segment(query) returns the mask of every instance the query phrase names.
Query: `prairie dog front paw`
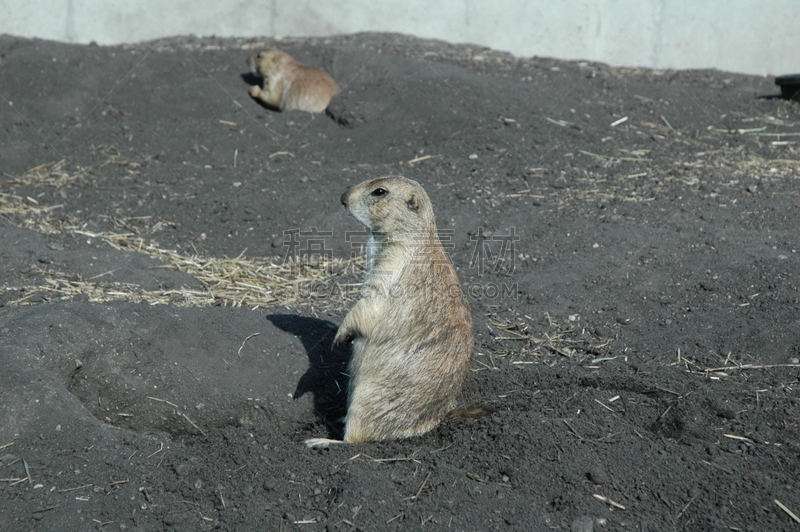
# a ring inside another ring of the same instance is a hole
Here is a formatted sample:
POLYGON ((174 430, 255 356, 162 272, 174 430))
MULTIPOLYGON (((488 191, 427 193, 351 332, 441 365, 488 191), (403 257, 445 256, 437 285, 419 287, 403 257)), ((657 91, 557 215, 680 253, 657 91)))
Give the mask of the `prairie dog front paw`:
POLYGON ((331 349, 335 349, 341 343, 346 341, 350 335, 350 331, 344 327, 340 327, 338 330, 336 335, 332 343, 331 349))

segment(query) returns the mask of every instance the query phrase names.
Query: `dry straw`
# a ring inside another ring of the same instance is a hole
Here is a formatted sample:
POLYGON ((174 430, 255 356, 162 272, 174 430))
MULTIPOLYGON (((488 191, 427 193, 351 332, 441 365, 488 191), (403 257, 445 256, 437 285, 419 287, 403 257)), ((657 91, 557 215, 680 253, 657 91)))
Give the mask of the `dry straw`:
MULTIPOLYGON (((53 217, 53 213, 64 205, 45 206, 32 197, 0 192, 0 215, 15 225, 47 234, 65 233, 103 240, 116 249, 128 252, 144 253, 162 262, 163 266, 189 275, 197 281, 194 286, 171 289, 147 290, 137 284, 100 281, 36 266, 31 269, 43 279, 42 284, 0 287, 0 291, 18 291, 22 296, 8 304, 29 305, 48 301, 77 299, 97 303, 116 301, 186 307, 228 306, 256 308, 278 306, 310 308, 314 310, 346 310, 357 298, 362 283, 350 282, 363 278, 364 256, 348 260, 325 258, 308 260, 298 257, 286 260, 274 259, 245 258, 243 253, 234 258, 215 258, 197 254, 187 255, 161 247, 141 236, 152 233, 132 225, 133 219, 115 219, 115 225, 126 232, 88 232, 80 221, 53 217)), ((541 338, 528 332, 528 325, 515 320, 504 322, 489 319, 497 331, 490 353, 496 356, 574 356, 580 354, 597 356, 606 353, 609 341, 601 342, 570 329, 564 329, 552 323, 541 338)), ((87 177, 87 170, 72 174, 66 171, 66 162, 42 164, 3 184, 9 187, 36 186, 61 187, 87 177)), ((123 163, 116 155, 99 166, 123 163)))
POLYGON ((82 293, 92 302, 124 301, 154 305, 165 304, 186 307, 227 306, 256 308, 271 306, 311 306, 324 309, 338 309, 343 307, 357 295, 360 285, 356 283, 339 283, 334 280, 335 276, 363 269, 364 257, 347 260, 332 259, 316 260, 290 259, 285 261, 238 257, 222 259, 197 255, 188 256, 162 248, 130 233, 95 233, 74 229, 74 234, 103 239, 116 249, 147 254, 163 262, 165 266, 192 276, 202 285, 202 289, 185 288, 152 291, 135 284, 96 282, 65 273, 35 268, 44 278, 45 284, 36 286, 4 287, 8 290, 19 290, 25 292, 25 296, 10 303, 22 305, 45 299, 71 299, 82 293))
MULTIPOLYGON (((18 226, 47 234, 66 233, 103 239, 116 249, 148 254, 168 267, 192 276, 202 285, 202 289, 185 288, 152 291, 135 284, 100 282, 67 273, 33 267, 44 279, 43 285, 5 286, 0 291, 19 291, 26 294, 10 304, 24 305, 54 299, 70 299, 80 295, 92 302, 120 301, 181 306, 244 306, 254 308, 269 306, 309 306, 319 309, 340 309, 352 302, 360 288, 360 283, 340 282, 336 279, 349 279, 364 269, 364 257, 347 260, 327 258, 311 259, 296 257, 287 260, 244 258, 243 254, 234 258, 219 258, 183 254, 161 247, 137 235, 145 232, 123 222, 119 224, 131 232, 89 232, 76 222, 53 219, 52 213, 64 205, 45 206, 34 198, 10 193, 0 193, 0 215, 18 226)), ((40 165, 3 183, 9 187, 38 186, 60 187, 85 177, 85 172, 69 174, 64 161, 40 165)), ((117 164, 112 157, 104 164, 117 164)))

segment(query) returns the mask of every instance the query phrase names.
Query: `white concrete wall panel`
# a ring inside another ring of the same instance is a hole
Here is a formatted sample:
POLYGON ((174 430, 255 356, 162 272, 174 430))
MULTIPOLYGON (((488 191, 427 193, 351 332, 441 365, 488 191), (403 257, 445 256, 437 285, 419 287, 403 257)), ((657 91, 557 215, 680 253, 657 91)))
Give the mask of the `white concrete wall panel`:
POLYGON ((800 22, 800 0, 563 0, 557 3, 549 0, 391 0, 344 0, 333 2, 306 0, 272 0, 252 1, 230 0, 0 0, 0 33, 80 43, 119 44, 188 34, 227 36, 321 36, 369 31, 396 32, 460 43, 473 43, 511 52, 519 56, 541 56, 598 61, 614 65, 659 68, 710 68, 758 74, 800 73, 800 57, 796 38, 800 22))

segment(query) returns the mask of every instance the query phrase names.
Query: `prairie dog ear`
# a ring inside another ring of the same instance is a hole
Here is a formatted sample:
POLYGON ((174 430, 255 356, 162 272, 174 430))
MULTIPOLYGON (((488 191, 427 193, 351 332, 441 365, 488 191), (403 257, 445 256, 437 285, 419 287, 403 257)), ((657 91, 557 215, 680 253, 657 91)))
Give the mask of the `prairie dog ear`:
POLYGON ((407 205, 409 209, 410 210, 414 212, 418 211, 420 206, 419 201, 416 194, 412 194, 407 201, 407 205))

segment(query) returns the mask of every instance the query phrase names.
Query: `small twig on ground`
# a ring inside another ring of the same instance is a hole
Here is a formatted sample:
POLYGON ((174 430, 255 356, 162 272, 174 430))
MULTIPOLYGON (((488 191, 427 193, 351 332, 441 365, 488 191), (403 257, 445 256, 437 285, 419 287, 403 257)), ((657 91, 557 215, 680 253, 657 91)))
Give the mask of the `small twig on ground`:
POLYGON ((432 454, 444 451, 448 449, 454 445, 454 443, 452 443, 442 448, 431 451, 432 454))
POLYGON ((147 455, 147 459, 148 459, 163 451, 164 447, 164 443, 162 442, 160 442, 160 448, 148 456, 147 455))
POLYGON ((777 364, 769 365, 757 364, 759 365, 751 364, 745 364, 747 365, 729 366, 714 368, 707 368, 702 371, 702 373, 710 372, 714 372, 736 370, 761 369, 775 368, 792 367, 800 367, 800 364, 777 364))
POLYGON ((745 437, 731 434, 723 434, 723 436, 732 439, 740 441, 752 442, 754 441, 750 438, 745 437))
POLYGON ((606 405, 599 400, 598 399, 594 399, 595 401, 603 407, 612 412, 616 412, 614 409, 606 405))
POLYGON ((800 524, 800 518, 787 507, 779 501, 776 499, 774 499, 774 502, 795 521, 800 524))
POLYGON ((408 164, 411 164, 424 161, 435 157, 440 157, 440 155, 427 155, 425 156, 417 157, 411 160, 407 161, 408 164))
POLYGON ((386 524, 388 524, 404 516, 405 514, 403 513, 401 513, 386 522, 386 524))
POLYGON ((182 413, 180 415, 197 430, 204 436, 207 434, 197 425, 186 415, 186 414, 182 413))
MULTIPOLYGON (((13 459, 13 461, 7 463, 3 463, 2 466, 3 468, 6 467, 13 465, 19 462, 21 460, 17 459, 13 459)), ((10 455, 6 455, 5 457, 0 458, 0 462, 2 459, 6 459, 6 458, 10 459, 14 458, 10 455)))
POLYGON ((700 462, 706 465, 713 467, 729 474, 735 474, 732 470, 725 468, 715 463, 704 460, 700 460, 700 462))
POLYGON ((245 338, 240 347, 237 353, 237 357, 241 357, 241 351, 245 345, 246 341, 255 336, 260 336, 258 335, 262 334, 257 332, 252 334, 245 338))
POLYGON ((412 496, 407 498, 407 500, 411 500, 413 504, 419 497, 433 472, 429 472, 415 495, 412 496))
POLYGON ((627 509, 622 505, 616 502, 609 498, 599 494, 593 494, 593 497, 602 502, 604 502, 608 504, 613 507, 623 510, 627 509))
POLYGON ((351 521, 346 519, 342 519, 338 524, 343 522, 352 527, 357 531, 364 531, 364 529, 358 526, 351 521))
POLYGON ((484 369, 478 368, 480 369, 472 369, 470 370, 474 372, 488 370, 498 370, 498 368, 490 366, 487 364, 477 359, 472 359, 476 362, 484 366, 484 369))
POLYGON ((222 494, 221 489, 223 488, 219 487, 218 488, 218 494, 224 511, 225 509, 226 511, 226 506, 225 501, 222 494))
POLYGON ((699 495, 696 495, 691 498, 679 513, 676 517, 676 521, 680 519, 681 517, 692 503, 698 496, 699 495))
POLYGON ((748 353, 747 356, 757 363, 760 367, 766 371, 775 378, 775 374, 773 372, 769 371, 769 369, 748 353))
POLYGON ((393 462, 408 461, 412 461, 416 459, 419 455, 420 451, 415 449, 408 457, 400 458, 390 458, 378 459, 365 454, 363 455, 375 462, 393 462))
POLYGON ((53 506, 40 509, 35 510, 31 513, 37 514, 35 513, 41 513, 49 511, 55 509, 59 508, 62 505, 57 505, 53 506))
POLYGON ((563 127, 571 126, 575 124, 562 120, 558 120, 547 117, 545 117, 546 120, 556 125, 563 127))
POLYGON ((656 389, 673 394, 673 395, 680 396, 681 394, 677 392, 664 388, 658 386, 654 386, 656 389))
POLYGON ((571 426, 569 422, 565 419, 563 421, 567 427, 568 427, 570 432, 580 440, 584 440, 584 438, 571 426))
POLYGON ((157 398, 151 396, 147 396, 147 398, 156 401, 166 403, 176 408, 178 408, 180 407, 176 404, 169 401, 157 398))
POLYGON ((613 161, 622 161, 643 162, 647 162, 653 160, 648 158, 632 157, 624 157, 603 155, 583 150, 577 150, 583 154, 595 158, 608 160, 613 161))

